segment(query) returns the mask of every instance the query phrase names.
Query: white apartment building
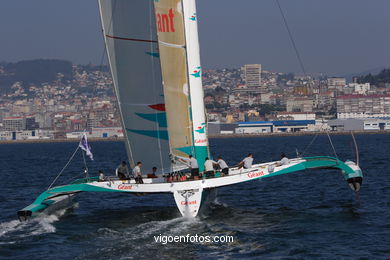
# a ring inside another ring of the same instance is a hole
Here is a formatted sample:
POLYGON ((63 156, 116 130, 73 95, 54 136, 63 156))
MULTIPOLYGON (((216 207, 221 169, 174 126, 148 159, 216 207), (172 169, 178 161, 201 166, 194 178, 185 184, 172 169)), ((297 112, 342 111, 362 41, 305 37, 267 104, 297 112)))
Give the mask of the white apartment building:
POLYGON ((390 117, 390 95, 346 95, 344 96, 339 96, 337 99, 337 117, 341 119, 352 118, 371 118, 390 117))
POLYGON ((250 88, 257 88, 261 87, 261 71, 262 69, 261 64, 246 64, 242 69, 243 71, 247 87, 250 88))
POLYGON ((330 77, 327 79, 328 85, 328 89, 335 89, 340 91, 344 90, 343 89, 346 85, 346 79, 341 77, 330 77))
POLYGON ((370 83, 365 83, 361 84, 357 83, 349 83, 347 87, 353 89, 353 92, 359 94, 366 95, 370 89, 370 83))

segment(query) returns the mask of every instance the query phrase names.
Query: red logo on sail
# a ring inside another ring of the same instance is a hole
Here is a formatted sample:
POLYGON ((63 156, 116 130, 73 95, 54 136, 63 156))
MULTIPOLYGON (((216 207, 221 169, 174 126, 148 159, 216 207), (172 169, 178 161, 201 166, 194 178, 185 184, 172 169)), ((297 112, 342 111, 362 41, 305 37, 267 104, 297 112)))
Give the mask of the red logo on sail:
POLYGON ((174 21, 174 15, 172 7, 167 14, 164 14, 156 13, 156 19, 158 32, 175 32, 174 21))
POLYGON ((195 143, 198 144, 203 143, 207 143, 207 139, 195 139, 195 143))

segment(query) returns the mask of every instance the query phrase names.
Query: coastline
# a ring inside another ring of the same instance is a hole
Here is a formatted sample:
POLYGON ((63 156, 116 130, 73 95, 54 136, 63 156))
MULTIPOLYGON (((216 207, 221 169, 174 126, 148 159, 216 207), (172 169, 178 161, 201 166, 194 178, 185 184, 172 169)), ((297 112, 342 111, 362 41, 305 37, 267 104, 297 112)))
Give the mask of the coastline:
POLYGON ((373 130, 371 131, 334 131, 324 132, 326 131, 320 132, 292 132, 272 133, 250 134, 211 134, 210 133, 209 138, 241 138, 246 137, 244 138, 265 137, 278 137, 299 136, 304 136, 323 135, 327 135, 327 133, 330 135, 349 135, 352 133, 357 135, 376 134, 390 134, 390 131, 382 130, 373 130))
MULTIPOLYGON (((8 144, 27 143, 61 143, 80 142, 80 139, 76 138, 69 139, 63 138, 61 139, 36 139, 16 140, 0 140, 0 144, 8 144)), ((106 138, 88 138, 88 142, 120 142, 124 141, 124 138, 112 138, 108 137, 106 138)))
MULTIPOLYGON (((273 133, 251 134, 210 134, 209 138, 215 139, 228 138, 245 138, 268 137, 277 137, 300 136, 327 135, 327 132, 288 132, 290 133, 273 133)), ((41 139, 19 140, 0 140, 0 144, 5 144, 34 143, 58 143, 79 142, 80 140, 75 138, 73 139, 68 139, 64 138, 62 139, 41 139)), ((357 135, 376 134, 390 134, 390 131, 382 130, 377 131, 376 129, 372 131, 342 131, 328 132, 331 135, 350 135, 351 132, 357 135)), ((107 137, 109 138, 88 138, 88 142, 123 142, 125 138, 113 138, 107 137)))

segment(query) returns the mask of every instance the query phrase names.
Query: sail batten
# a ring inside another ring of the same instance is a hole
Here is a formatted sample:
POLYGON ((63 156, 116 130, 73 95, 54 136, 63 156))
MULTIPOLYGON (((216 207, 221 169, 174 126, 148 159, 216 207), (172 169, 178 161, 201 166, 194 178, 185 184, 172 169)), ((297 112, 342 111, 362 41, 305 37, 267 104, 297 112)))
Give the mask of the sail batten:
POLYGON ((187 46, 183 45, 180 45, 176 44, 168 43, 161 41, 159 41, 159 43, 165 46, 175 48, 184 48, 187 46))
POLYGON ((159 41, 155 40, 143 39, 129 38, 117 36, 106 34, 105 36, 109 38, 121 40, 133 41, 138 42, 149 42, 156 43, 159 41))

